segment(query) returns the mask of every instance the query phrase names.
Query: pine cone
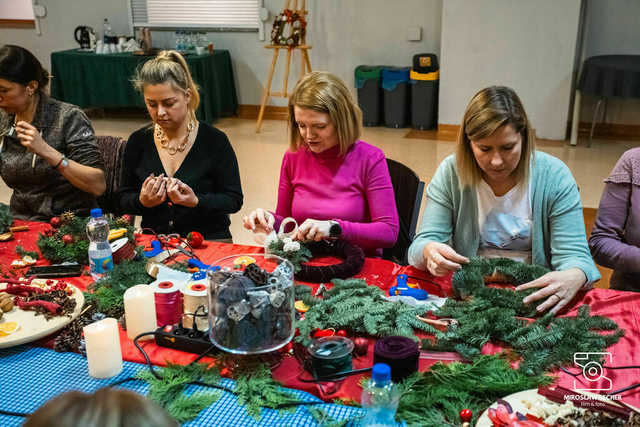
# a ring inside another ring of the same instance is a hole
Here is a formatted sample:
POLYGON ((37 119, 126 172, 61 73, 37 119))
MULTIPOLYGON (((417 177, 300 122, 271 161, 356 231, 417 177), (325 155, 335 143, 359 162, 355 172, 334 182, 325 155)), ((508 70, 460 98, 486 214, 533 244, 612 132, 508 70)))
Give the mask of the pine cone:
POLYGON ((65 224, 69 223, 75 219, 75 214, 71 211, 67 211, 60 215, 60 218, 63 224, 65 224))

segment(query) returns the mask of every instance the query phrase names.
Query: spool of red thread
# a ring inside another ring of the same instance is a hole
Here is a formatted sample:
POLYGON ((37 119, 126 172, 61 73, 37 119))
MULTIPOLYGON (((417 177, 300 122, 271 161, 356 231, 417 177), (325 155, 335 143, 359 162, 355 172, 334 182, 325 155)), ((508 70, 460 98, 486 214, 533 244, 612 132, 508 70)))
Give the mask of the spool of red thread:
POLYGON ((182 317, 183 297, 179 287, 172 282, 168 281, 161 282, 152 284, 155 299, 157 324, 161 327, 165 325, 170 325, 179 323, 182 317))

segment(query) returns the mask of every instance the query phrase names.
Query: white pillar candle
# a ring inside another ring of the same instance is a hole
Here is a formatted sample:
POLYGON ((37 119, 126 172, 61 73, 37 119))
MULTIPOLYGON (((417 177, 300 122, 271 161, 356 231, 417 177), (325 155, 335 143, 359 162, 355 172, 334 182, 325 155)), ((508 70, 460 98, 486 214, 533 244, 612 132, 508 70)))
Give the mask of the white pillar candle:
POLYGON ((83 327, 86 349, 89 375, 95 378, 108 378, 119 374, 122 370, 122 357, 117 320, 113 318, 106 318, 83 327))
MULTIPOLYGON (((128 338, 133 339, 140 334, 144 332, 151 332, 157 330, 157 324, 154 291, 152 287, 148 285, 141 284, 132 287, 126 290, 123 297, 124 302, 125 318, 128 338)), ((154 335, 147 335, 139 339, 141 340, 153 339, 154 335)))

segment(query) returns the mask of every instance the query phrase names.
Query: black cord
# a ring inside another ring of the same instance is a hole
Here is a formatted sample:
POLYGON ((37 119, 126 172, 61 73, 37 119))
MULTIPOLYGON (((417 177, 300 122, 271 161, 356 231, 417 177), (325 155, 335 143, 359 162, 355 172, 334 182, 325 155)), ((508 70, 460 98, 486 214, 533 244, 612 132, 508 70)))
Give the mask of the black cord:
POLYGON ((313 379, 305 379, 298 377, 297 379, 302 382, 308 383, 312 383, 332 381, 336 381, 344 379, 349 376, 366 372, 371 371, 372 368, 362 368, 341 373, 337 373, 333 375, 322 377, 317 377, 313 379))
MULTIPOLYGON (((138 334, 133 340, 134 346, 141 352, 150 371, 156 378, 162 380, 162 376, 156 372, 147 354, 137 341, 141 338, 150 335, 156 335, 155 331, 138 334)), ((273 409, 281 409, 290 407, 329 404, 333 404, 333 402, 315 402, 297 401, 276 405, 273 409)), ((239 394, 228 387, 219 385, 206 383, 201 381, 191 381, 186 384, 195 385, 217 389, 224 391, 236 396, 239 394)), ((7 411, 0 409, 0 415, 19 417, 26 418, 33 414, 31 413, 26 413, 7 411)), ((114 387, 129 381, 142 381, 138 378, 134 377, 129 377, 111 383, 106 387, 114 387)), ((196 363, 208 354, 216 346, 212 345, 206 351, 199 355, 189 365, 196 363)), ((342 376, 351 375, 357 373, 366 371, 372 368, 366 368, 350 372, 347 374, 339 374, 342 376)))

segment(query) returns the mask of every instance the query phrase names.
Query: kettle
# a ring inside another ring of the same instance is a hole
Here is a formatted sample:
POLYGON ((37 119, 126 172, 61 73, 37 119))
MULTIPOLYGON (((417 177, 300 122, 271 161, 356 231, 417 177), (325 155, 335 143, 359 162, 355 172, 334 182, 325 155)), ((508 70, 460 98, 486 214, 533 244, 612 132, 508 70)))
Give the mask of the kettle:
POLYGON ((78 26, 74 31, 74 37, 76 41, 80 44, 80 50, 89 51, 93 51, 95 48, 96 37, 93 28, 88 26, 78 26))

